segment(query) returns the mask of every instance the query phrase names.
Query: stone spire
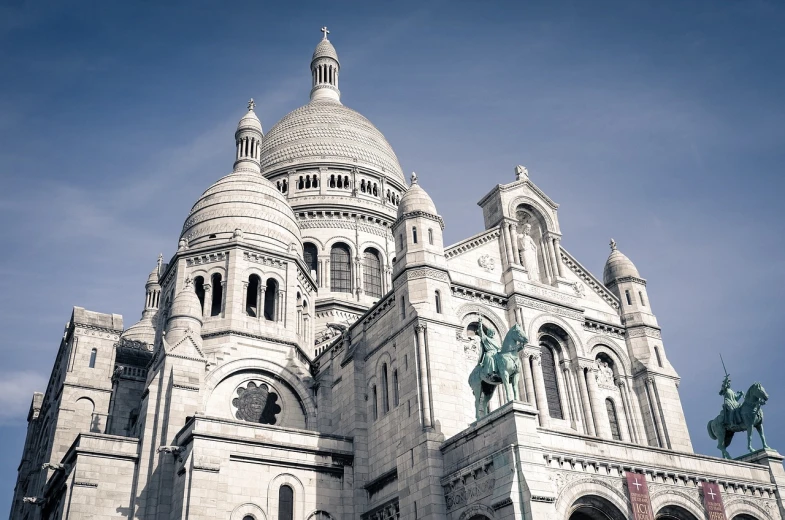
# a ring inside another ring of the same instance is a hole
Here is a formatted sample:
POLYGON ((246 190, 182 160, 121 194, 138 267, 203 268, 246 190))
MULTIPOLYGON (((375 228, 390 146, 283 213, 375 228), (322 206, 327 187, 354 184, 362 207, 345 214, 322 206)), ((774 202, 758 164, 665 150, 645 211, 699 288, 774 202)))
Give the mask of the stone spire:
POLYGON ((310 66, 312 74, 312 88, 310 96, 312 100, 331 100, 340 103, 340 92, 338 88, 338 80, 340 68, 340 64, 338 60, 337 52, 327 37, 330 32, 325 25, 321 30, 323 33, 323 38, 317 45, 314 52, 310 66))
POLYGON ((235 134, 236 144, 236 159, 234 165, 234 171, 245 170, 243 171, 261 172, 260 159, 261 144, 263 137, 263 133, 261 123, 254 111, 256 105, 252 97, 247 105, 248 111, 240 120, 235 134))

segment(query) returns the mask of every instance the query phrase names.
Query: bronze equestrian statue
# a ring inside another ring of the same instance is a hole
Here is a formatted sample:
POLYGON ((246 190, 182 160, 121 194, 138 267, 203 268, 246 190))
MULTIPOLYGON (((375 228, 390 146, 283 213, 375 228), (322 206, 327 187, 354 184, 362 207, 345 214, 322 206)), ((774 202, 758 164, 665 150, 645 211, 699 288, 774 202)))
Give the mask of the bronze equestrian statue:
POLYGON ((502 384, 505 394, 505 403, 514 400, 520 400, 520 394, 519 385, 522 367, 518 354, 529 340, 520 325, 516 324, 508 331, 500 347, 494 330, 484 326, 480 317, 478 329, 481 351, 477 364, 471 372, 468 382, 472 389, 475 397, 475 404, 476 418, 480 419, 489 413, 489 403, 497 386, 502 384))
POLYGON ((751 441, 753 427, 757 430, 763 445, 763 449, 769 449, 765 439, 763 428, 763 413, 761 407, 766 404, 769 396, 759 382, 752 383, 746 394, 732 391, 730 377, 727 372, 719 393, 724 399, 722 411, 716 418, 708 422, 707 428, 710 438, 718 440, 717 448, 721 451, 723 458, 730 459, 731 457, 726 449, 736 432, 747 431, 747 448, 749 452, 753 451, 751 441), (740 398, 744 401, 739 403, 740 398))

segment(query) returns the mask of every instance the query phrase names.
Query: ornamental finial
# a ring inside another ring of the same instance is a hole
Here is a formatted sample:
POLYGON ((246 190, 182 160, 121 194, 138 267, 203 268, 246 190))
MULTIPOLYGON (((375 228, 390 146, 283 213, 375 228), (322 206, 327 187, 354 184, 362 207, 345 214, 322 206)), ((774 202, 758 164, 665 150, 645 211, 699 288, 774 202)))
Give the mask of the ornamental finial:
POLYGON ((163 255, 160 253, 159 252, 157 263, 157 271, 160 276, 161 273, 161 269, 163 261, 163 255))
POLYGON ((255 107, 256 106, 253 98, 251 98, 248 103, 248 109, 249 111, 253 111, 255 107))
POLYGON ((330 32, 325 25, 321 28, 321 32, 323 32, 323 40, 327 40, 327 36, 330 32))
POLYGON ((616 242, 612 237, 609 244, 612 252, 617 250, 617 246, 616 242))
POLYGON ((414 185, 418 183, 417 176, 418 175, 414 172, 412 172, 411 177, 411 185, 414 185))

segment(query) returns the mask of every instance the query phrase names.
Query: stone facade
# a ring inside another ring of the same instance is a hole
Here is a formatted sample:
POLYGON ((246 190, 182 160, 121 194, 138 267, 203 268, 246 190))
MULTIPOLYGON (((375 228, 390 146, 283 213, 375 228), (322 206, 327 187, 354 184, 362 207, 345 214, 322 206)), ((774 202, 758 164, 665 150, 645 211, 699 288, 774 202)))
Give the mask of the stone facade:
POLYGON ((146 281, 143 319, 125 330, 121 316, 74 309, 62 339, 46 392, 33 394, 27 435, 11 512, 11 519, 95 518, 272 520, 277 519, 535 519, 632 518, 625 474, 633 471, 647 480, 656 518, 704 519, 701 482, 719 482, 728 518, 782 519, 785 478, 780 454, 763 450, 732 461, 693 454, 678 391, 679 376, 669 362, 643 277, 614 243, 601 282, 562 247, 557 204, 533 183, 524 167, 517 167, 515 181, 494 187, 480 202, 486 230, 445 248, 442 217, 414 174, 407 184, 391 146, 368 120, 340 103, 340 61, 325 31, 311 62, 311 103, 287 115, 265 135, 251 102, 234 135, 237 147, 233 171, 205 191, 186 219, 175 254, 167 264, 160 258, 146 281), (497 390, 488 416, 477 419, 468 376, 481 356, 477 334, 479 321, 502 338, 516 323, 530 338, 521 355, 520 401, 505 402, 497 390))

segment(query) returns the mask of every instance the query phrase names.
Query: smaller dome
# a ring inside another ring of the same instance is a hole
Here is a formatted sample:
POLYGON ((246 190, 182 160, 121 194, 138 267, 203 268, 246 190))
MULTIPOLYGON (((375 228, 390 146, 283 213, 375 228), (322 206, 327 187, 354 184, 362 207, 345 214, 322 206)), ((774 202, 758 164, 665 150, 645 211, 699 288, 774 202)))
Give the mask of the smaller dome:
POLYGON ((248 105, 248 111, 241 119, 238 124, 237 131, 246 130, 257 130, 261 135, 262 131, 262 126, 260 121, 258 117, 254 112, 255 104, 253 98, 251 98, 248 105))
POLYGON ((611 252, 605 264, 603 275, 603 282, 606 286, 617 279, 625 277, 631 277, 640 278, 640 274, 631 260, 617 249, 615 240, 611 239, 611 252))
POLYGON ((185 286, 177 295, 172 303, 168 320, 170 321, 174 319, 183 317, 195 319, 201 324, 202 322, 202 305, 197 295, 189 278, 186 282, 185 286))
POLYGON ((127 329, 121 334, 121 338, 133 341, 139 341, 153 346, 155 339, 156 331, 152 321, 153 313, 145 312, 141 320, 127 329))
POLYGON ((148 287, 151 285, 158 285, 159 283, 159 268, 157 265, 151 272, 149 275, 147 280, 145 286, 148 287))
POLYGON ((331 58, 338 61, 338 56, 336 51, 330 41, 325 38, 320 41, 317 45, 313 54, 312 61, 321 58, 326 57, 331 58))
POLYGON ((419 186, 416 174, 412 172, 411 185, 401 198, 398 208, 397 217, 399 218, 411 213, 423 213, 435 216, 438 215, 434 202, 424 189, 419 186))

